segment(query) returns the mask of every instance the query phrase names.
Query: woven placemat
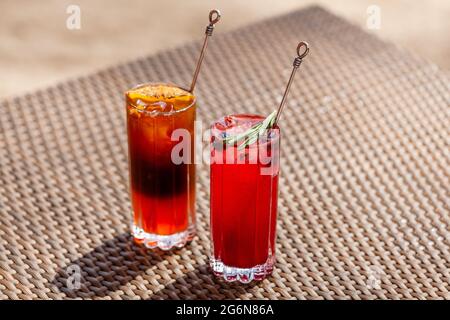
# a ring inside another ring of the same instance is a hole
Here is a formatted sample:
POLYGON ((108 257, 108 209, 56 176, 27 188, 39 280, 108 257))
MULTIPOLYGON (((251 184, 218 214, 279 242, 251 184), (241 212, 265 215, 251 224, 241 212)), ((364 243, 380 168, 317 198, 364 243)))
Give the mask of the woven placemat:
POLYGON ((227 284, 215 278, 208 270, 209 240, 209 174, 207 164, 198 165, 197 212, 198 237, 185 248, 170 252, 149 251, 134 244, 129 236, 130 204, 127 185, 127 151, 123 92, 138 83, 159 80, 188 85, 201 44, 197 42, 141 59, 0 103, 0 299, 99 298, 112 299, 236 299, 353 299, 450 298, 450 209, 450 137, 449 78, 434 65, 382 41, 318 7, 312 7, 212 38, 197 89, 199 117, 205 125, 225 114, 244 112, 266 114, 277 106, 289 75, 298 40, 308 40, 312 48, 293 86, 282 122, 283 135, 276 268, 272 277, 249 285, 227 284), (81 270, 81 288, 72 290, 67 286, 71 271, 81 270))

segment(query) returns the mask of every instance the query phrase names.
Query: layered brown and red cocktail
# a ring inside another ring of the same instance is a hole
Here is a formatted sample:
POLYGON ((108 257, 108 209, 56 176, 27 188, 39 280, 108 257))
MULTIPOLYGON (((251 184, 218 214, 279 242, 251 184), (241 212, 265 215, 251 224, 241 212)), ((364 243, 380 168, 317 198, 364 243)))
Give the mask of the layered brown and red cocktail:
POLYGON ((196 97, 191 93, 172 84, 145 84, 136 87, 126 92, 126 99, 129 157, 130 183, 133 217, 132 233, 136 241, 142 243, 151 248, 158 247, 165 250, 175 247, 180 247, 192 239, 195 233, 195 176, 194 153, 194 124, 196 113, 196 97), (175 147, 184 142, 184 147, 179 150, 175 147))

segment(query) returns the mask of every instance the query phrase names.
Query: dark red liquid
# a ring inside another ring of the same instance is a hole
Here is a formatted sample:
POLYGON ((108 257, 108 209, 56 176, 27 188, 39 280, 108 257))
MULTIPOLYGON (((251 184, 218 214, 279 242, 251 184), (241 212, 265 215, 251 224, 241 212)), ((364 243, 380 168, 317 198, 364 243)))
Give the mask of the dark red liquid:
POLYGON ((238 150, 236 146, 224 145, 220 138, 223 131, 238 127, 244 124, 248 126, 261 121, 263 117, 252 115, 236 115, 227 117, 223 120, 215 123, 212 129, 213 133, 211 147, 211 227, 213 252, 214 258, 220 260, 227 266, 242 268, 249 268, 263 264, 268 260, 269 256, 275 254, 275 244, 277 209, 279 166, 279 129, 274 129, 273 137, 264 143, 254 144, 244 150, 238 150), (254 158, 254 163, 249 163, 250 154, 253 147, 253 151, 266 147, 271 160, 269 164, 258 157, 254 158), (238 160, 245 163, 236 164, 238 160), (266 174, 262 174, 264 168, 266 174))
POLYGON ((134 224, 146 233, 160 235, 170 235, 186 230, 190 224, 194 223, 195 216, 195 166, 193 162, 193 143, 191 143, 191 154, 189 163, 175 164, 171 157, 172 148, 180 142, 172 140, 172 132, 177 129, 186 129, 194 142, 195 98, 190 94, 169 85, 148 85, 131 90, 126 94, 127 104, 127 119, 130 173, 131 197, 134 216, 134 224), (181 96, 170 96, 172 92, 181 96))

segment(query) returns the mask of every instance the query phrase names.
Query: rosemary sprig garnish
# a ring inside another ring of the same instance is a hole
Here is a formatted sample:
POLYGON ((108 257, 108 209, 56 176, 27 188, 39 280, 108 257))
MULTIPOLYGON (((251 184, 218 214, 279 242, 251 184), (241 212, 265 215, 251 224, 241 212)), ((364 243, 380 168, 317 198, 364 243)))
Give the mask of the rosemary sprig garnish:
POLYGON ((223 141, 229 145, 233 145, 238 144, 238 150, 241 150, 257 141, 259 137, 265 133, 269 129, 273 126, 276 116, 277 111, 275 110, 261 122, 254 125, 246 131, 242 133, 232 136, 223 138, 223 141))

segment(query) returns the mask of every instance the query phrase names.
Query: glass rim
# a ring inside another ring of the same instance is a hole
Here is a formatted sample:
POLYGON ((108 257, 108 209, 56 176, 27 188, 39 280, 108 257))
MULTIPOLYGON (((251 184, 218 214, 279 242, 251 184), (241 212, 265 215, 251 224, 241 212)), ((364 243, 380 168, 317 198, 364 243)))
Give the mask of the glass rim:
MULTIPOLYGON (((146 86, 152 86, 152 87, 156 86, 161 85, 169 87, 174 87, 182 90, 187 92, 192 95, 193 99, 191 103, 185 107, 181 109, 173 111, 167 112, 158 112, 157 116, 158 115, 169 116, 177 114, 186 111, 195 105, 197 101, 197 97, 192 93, 191 93, 187 90, 175 84, 168 82, 148 82, 146 83, 141 83, 125 91, 125 95, 126 103, 132 107, 136 109, 138 109, 134 102, 128 97, 128 92, 146 86)), ((150 110, 139 110, 139 112, 146 114, 153 112, 150 110)))
MULTIPOLYGON (((280 127, 277 123, 274 127, 269 129, 269 132, 276 132, 276 135, 267 139, 263 136, 259 136, 257 140, 255 140, 259 142, 257 143, 253 143, 244 149, 257 148, 266 144, 277 143, 281 137, 281 131, 280 127), (265 139, 263 143, 259 143, 263 139, 265 139)), ((217 142, 225 144, 227 148, 235 148, 239 147, 235 144, 231 145, 226 144, 222 137, 216 134, 220 132, 225 132, 228 130, 221 130, 214 127, 217 122, 226 117, 224 116, 214 121, 210 124, 211 136, 213 136, 218 140, 217 142)), ((235 115, 256 116, 261 117, 261 121, 265 119, 265 117, 258 114, 251 114, 238 113, 234 114, 227 115, 229 116, 235 115)))

